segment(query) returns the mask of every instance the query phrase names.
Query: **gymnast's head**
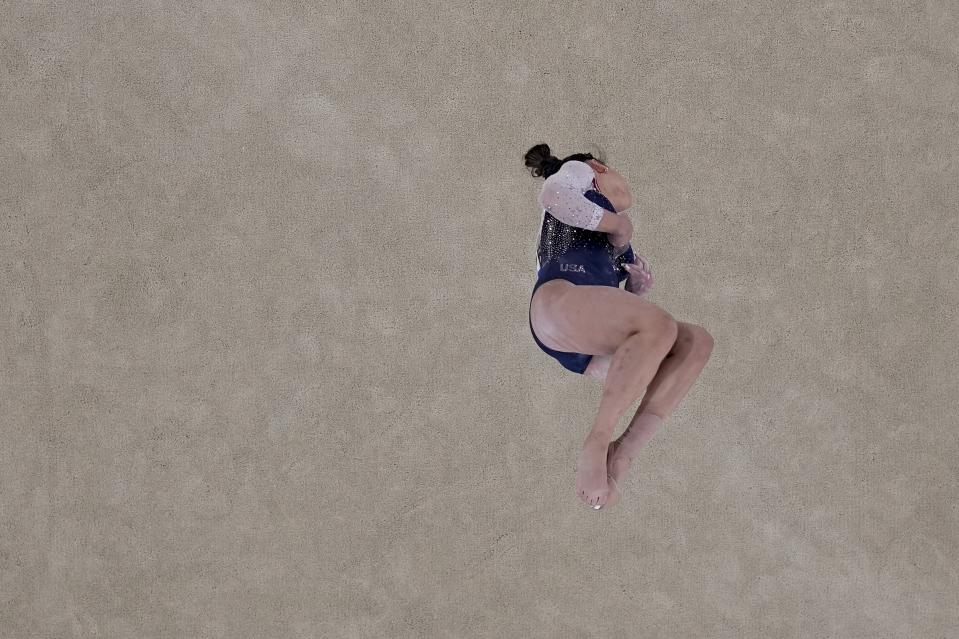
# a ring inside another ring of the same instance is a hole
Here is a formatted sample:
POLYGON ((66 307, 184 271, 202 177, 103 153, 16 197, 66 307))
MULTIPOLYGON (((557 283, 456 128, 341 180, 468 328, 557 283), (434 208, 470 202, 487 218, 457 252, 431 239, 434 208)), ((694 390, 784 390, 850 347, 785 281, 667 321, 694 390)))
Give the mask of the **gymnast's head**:
POLYGON ((604 159, 595 156, 591 153, 576 153, 561 159, 553 155, 548 145, 543 142, 530 148, 524 155, 524 165, 530 169, 531 176, 547 178, 557 172, 564 163, 575 160, 586 163, 594 170, 596 182, 599 190, 604 195, 615 205, 617 211, 623 210, 632 206, 633 200, 631 192, 625 180, 621 174, 607 165, 604 159))

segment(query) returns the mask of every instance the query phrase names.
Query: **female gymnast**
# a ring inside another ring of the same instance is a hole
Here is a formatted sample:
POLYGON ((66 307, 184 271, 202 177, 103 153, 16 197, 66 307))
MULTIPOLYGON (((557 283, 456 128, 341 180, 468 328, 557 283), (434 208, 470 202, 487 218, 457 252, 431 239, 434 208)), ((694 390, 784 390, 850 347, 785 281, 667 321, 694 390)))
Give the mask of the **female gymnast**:
POLYGON ((649 262, 634 253, 630 242, 634 227, 624 211, 633 205, 633 197, 622 176, 589 153, 572 154, 561 160, 552 154, 548 145, 539 143, 526 152, 523 160, 533 176, 546 178, 538 199, 543 211, 537 254, 538 275, 530 301, 529 318, 531 332, 537 345, 569 371, 605 381, 599 408, 576 463, 576 492, 582 500, 596 510, 616 502, 622 493, 621 486, 632 460, 686 395, 709 359, 714 339, 703 327, 675 320, 668 312, 641 298, 653 285, 649 262), (621 416, 646 391, 629 425, 617 439, 610 441, 621 416), (618 286, 626 279, 625 291, 618 286))

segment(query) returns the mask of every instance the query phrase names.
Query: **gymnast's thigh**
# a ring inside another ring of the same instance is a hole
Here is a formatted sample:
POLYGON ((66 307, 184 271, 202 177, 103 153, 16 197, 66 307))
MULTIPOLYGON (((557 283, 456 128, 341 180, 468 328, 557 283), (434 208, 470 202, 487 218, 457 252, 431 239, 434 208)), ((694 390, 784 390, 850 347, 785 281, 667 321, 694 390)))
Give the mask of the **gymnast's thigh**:
POLYGON ((668 312, 630 292, 613 286, 574 284, 562 279, 543 284, 537 294, 546 293, 538 305, 535 299, 531 318, 537 335, 544 344, 556 350, 595 355, 611 355, 633 333, 647 331, 666 331, 669 324, 676 322, 668 312))

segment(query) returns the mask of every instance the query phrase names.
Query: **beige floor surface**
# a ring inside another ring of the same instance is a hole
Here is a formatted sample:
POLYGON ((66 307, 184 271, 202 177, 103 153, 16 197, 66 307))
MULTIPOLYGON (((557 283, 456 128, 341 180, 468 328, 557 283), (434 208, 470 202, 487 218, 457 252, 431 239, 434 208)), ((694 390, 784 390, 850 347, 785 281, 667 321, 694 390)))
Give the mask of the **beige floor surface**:
POLYGON ((473 3, 409 2, 43 3, 17 0, 0 6, 0 638, 378 637, 951 639, 959 636, 959 363, 959 5, 945 1, 473 3), (599 383, 568 373, 534 346, 527 322, 539 212, 521 154, 540 141, 560 155, 600 151, 634 186, 634 243, 657 273, 650 300, 715 335, 714 356, 686 400, 640 458, 619 509, 595 514, 576 501, 573 464, 602 392, 599 383))

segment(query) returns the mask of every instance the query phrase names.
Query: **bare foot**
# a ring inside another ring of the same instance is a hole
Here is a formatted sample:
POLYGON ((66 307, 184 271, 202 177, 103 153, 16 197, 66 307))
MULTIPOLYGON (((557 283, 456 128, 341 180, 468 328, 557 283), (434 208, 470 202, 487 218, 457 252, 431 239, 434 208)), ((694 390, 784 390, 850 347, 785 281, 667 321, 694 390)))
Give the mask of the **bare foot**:
POLYGON ((607 481, 607 467, 606 460, 608 445, 604 442, 588 435, 582 450, 577 457, 576 470, 576 487, 578 496, 587 504, 596 509, 606 504, 609 492, 607 481))
POLYGON ((609 497, 606 505, 611 506, 618 502, 623 493, 623 485, 632 461, 632 458, 622 453, 620 449, 620 444, 618 440, 614 440, 608 444, 607 461, 607 471, 609 491, 609 497))

